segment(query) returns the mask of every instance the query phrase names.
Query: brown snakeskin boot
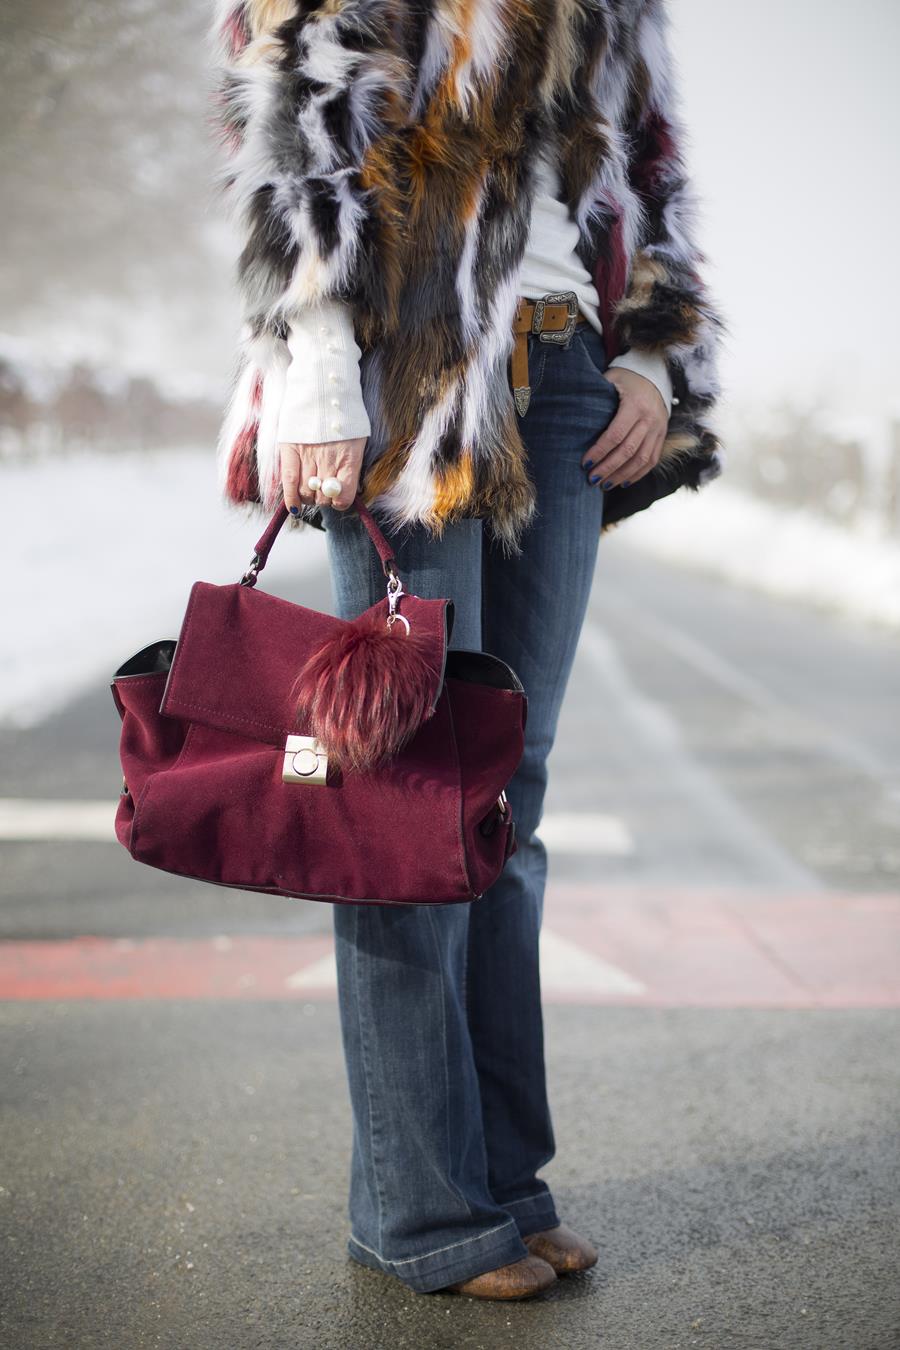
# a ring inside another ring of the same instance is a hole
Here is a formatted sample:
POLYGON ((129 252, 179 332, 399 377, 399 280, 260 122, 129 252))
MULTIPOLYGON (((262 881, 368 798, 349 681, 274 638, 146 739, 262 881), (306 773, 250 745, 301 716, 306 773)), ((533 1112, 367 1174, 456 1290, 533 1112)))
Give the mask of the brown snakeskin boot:
POLYGON ((534 1253, 518 1261, 478 1275, 464 1281, 448 1286, 447 1290, 477 1298, 500 1300, 526 1299, 541 1293, 556 1283, 555 1272, 548 1262, 534 1253))
POLYGON ((587 1269, 596 1264, 598 1257, 597 1249, 586 1239, 563 1223, 554 1228, 541 1231, 525 1236, 523 1240, 531 1253, 540 1257, 551 1266, 558 1275, 587 1269))

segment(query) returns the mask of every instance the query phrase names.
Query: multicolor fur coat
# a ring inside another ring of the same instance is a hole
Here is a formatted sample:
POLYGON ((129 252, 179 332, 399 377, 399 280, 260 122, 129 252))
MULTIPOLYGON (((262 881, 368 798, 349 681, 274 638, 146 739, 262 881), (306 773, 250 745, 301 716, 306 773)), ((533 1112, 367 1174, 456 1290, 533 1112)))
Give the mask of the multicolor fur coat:
MULTIPOLYGON (((419 520, 439 535, 444 522, 469 515, 488 519, 494 537, 514 551, 535 507, 534 492, 507 372, 518 271, 529 231, 535 149, 549 137, 555 145, 564 199, 580 230, 578 253, 598 287, 608 360, 631 345, 664 352, 676 397, 659 465, 639 482, 607 493, 604 525, 610 525, 684 484, 694 488, 720 471, 719 439, 710 420, 719 391, 716 360, 725 326, 700 275, 694 194, 688 177, 665 0, 218 0, 211 37, 211 122, 223 152, 214 185, 239 226, 242 248, 236 271, 244 322, 218 449, 219 480, 225 499, 271 515, 281 497, 276 428, 288 360, 287 321, 295 308, 334 298, 351 304, 361 355, 362 392, 372 425, 360 484, 365 499, 389 526, 419 520)), ((313 506, 303 516, 318 524, 313 506)))

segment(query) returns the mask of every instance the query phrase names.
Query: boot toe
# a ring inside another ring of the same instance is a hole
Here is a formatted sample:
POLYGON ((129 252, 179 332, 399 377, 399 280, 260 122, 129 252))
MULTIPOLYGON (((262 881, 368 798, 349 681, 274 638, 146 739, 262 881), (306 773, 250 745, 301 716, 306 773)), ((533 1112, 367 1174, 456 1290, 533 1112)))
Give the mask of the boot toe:
POLYGON ((508 1300, 529 1298, 541 1293, 556 1283, 556 1274, 552 1266, 538 1254, 531 1253, 517 1262, 508 1264, 447 1287, 450 1291, 478 1298, 508 1300))
POLYGON ((563 1223, 554 1228, 528 1235, 523 1240, 531 1253, 539 1256, 552 1267, 556 1274, 561 1274, 585 1270, 595 1265, 598 1259, 597 1249, 587 1240, 563 1223))

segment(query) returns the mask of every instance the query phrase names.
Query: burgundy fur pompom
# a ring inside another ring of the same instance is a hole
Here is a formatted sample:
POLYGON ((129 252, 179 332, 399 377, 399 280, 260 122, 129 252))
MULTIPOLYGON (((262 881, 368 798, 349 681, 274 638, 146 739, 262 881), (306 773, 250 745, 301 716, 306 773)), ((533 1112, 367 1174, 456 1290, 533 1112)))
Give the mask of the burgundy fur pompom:
POLYGON ((402 748, 432 712, 432 696, 440 672, 434 668, 434 644, 406 630, 399 621, 388 629, 385 607, 369 611, 345 626, 306 661, 293 686, 297 717, 319 741, 336 767, 361 772, 380 767, 402 748))

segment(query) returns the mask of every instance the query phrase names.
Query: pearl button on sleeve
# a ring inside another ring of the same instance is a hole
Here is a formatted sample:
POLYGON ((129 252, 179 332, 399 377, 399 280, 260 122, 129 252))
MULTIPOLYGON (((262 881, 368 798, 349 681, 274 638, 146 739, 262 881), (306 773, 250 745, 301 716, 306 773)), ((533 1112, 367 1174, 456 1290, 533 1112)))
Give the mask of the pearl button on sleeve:
POLYGON ((361 351, 356 343, 350 307, 342 302, 332 301, 298 311, 291 319, 287 341, 291 356, 279 416, 277 438, 279 443, 313 444, 369 436, 372 426, 362 396, 359 363, 361 351))

